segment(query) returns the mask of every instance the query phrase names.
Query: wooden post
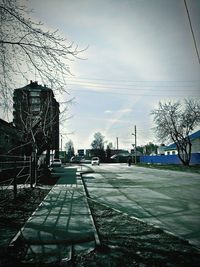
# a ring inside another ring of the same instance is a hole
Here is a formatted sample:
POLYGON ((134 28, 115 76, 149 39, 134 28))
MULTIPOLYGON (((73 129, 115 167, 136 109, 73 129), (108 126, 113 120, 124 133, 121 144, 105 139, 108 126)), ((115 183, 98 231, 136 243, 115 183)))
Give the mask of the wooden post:
POLYGON ((34 152, 32 152, 31 157, 31 169, 30 184, 31 188, 33 188, 34 175, 35 171, 34 168, 35 168, 34 164, 35 166, 34 161, 34 152))

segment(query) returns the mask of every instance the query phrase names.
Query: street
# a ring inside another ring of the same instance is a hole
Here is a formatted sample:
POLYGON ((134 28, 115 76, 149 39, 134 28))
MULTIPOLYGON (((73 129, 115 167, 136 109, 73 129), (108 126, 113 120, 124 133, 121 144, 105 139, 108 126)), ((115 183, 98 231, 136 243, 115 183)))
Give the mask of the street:
POLYGON ((160 170, 134 166, 129 167, 125 164, 102 164, 99 166, 92 166, 93 173, 84 174, 84 179, 87 186, 90 197, 99 202, 109 205, 109 206, 161 228, 187 240, 200 248, 200 174, 172 171, 160 170))

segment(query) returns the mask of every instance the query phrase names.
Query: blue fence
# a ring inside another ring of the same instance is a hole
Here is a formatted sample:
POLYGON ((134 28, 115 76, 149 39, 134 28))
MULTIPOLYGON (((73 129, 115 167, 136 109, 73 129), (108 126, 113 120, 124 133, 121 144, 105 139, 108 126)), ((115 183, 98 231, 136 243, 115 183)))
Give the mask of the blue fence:
MULTIPOLYGON (((140 158, 140 162, 143 163, 162 164, 182 164, 177 155, 162 155, 157 156, 141 156, 140 158)), ((194 153, 191 155, 191 159, 190 164, 200 164, 200 153, 194 153)))

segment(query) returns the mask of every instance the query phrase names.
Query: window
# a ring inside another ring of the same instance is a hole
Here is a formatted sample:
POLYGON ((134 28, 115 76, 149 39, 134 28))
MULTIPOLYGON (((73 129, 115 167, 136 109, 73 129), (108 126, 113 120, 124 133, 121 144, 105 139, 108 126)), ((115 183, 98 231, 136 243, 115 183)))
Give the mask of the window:
POLYGON ((30 94, 30 96, 35 97, 36 96, 40 96, 40 91, 31 91, 30 94))
POLYGON ((40 105, 36 104, 34 104, 31 106, 31 110, 35 112, 39 112, 40 110, 40 105))
POLYGON ((30 102, 33 104, 40 104, 40 99, 41 98, 37 97, 32 98, 34 97, 30 98, 30 102))

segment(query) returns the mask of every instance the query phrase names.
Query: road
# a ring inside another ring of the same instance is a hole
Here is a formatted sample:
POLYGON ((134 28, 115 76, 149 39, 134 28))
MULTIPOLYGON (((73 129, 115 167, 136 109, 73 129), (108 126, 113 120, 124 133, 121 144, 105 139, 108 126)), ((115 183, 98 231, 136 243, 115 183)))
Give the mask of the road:
POLYGON ((125 164, 102 164, 99 166, 90 166, 94 172, 83 176, 87 186, 89 194, 92 198, 137 218, 159 227, 187 240, 200 248, 200 175, 198 174, 173 171, 160 170, 134 166, 129 167, 125 164))

